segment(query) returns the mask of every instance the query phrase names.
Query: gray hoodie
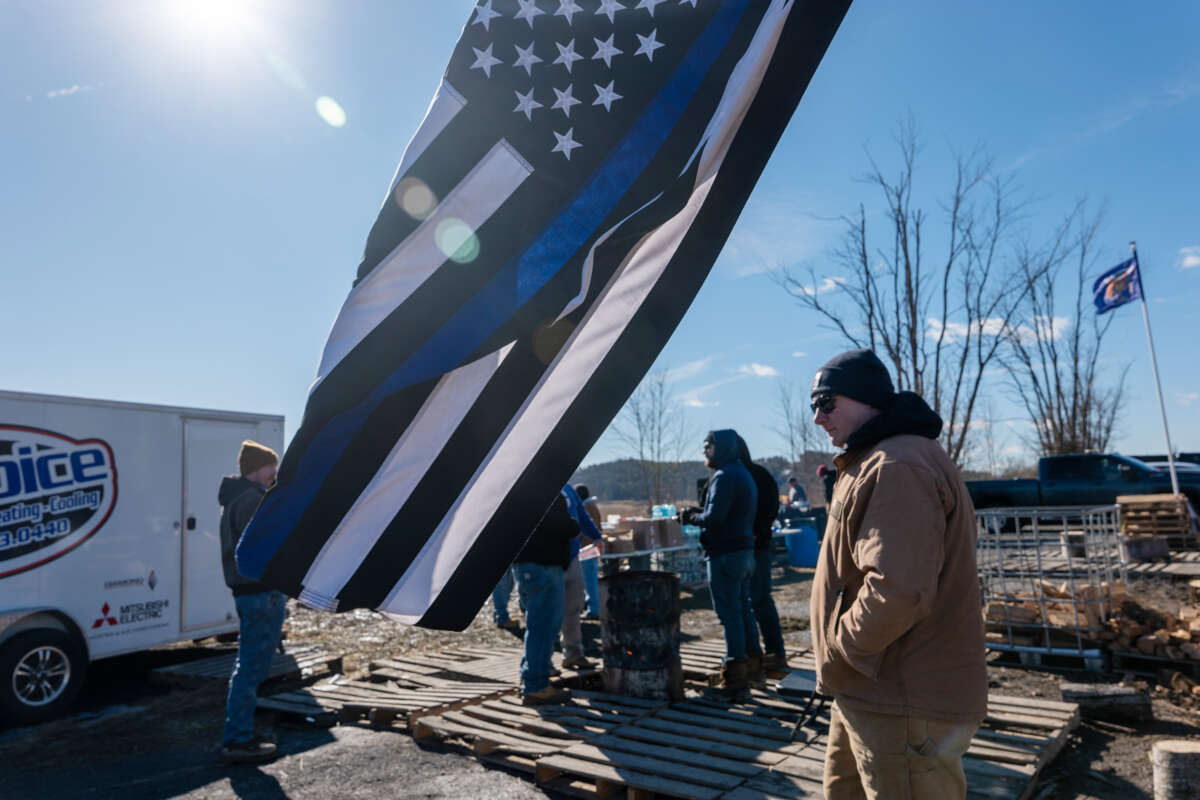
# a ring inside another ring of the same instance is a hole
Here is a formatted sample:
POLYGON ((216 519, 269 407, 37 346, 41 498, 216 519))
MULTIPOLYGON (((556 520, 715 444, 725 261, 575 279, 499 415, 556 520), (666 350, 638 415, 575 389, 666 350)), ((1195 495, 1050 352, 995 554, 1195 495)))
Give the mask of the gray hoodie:
POLYGON ((219 488, 218 499, 223 508, 220 524, 222 563, 226 584, 232 589, 234 597, 271 591, 270 587, 241 575, 236 569, 235 550, 243 531, 257 509, 265 493, 264 487, 244 477, 225 476, 219 488))

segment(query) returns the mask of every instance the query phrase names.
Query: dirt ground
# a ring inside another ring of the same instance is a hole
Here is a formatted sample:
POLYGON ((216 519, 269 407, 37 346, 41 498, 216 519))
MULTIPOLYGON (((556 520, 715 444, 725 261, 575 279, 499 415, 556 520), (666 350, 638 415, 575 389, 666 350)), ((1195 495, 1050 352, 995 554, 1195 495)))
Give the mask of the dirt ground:
MULTIPOLYGON (((270 765, 226 767, 216 757, 222 721, 224 687, 216 685, 200 689, 165 688, 148 682, 150 669, 211 654, 218 645, 208 640, 94 663, 73 716, 33 727, 0 731, 0 796, 59 798, 261 798, 454 797, 523 798, 545 796, 530 781, 436 746, 418 745, 406 734, 352 725, 318 730, 261 712, 258 723, 278 740, 282 756, 270 765)), ((1033 797, 1037 800, 1080 798, 1123 800, 1152 797, 1152 775, 1148 755, 1153 741, 1163 738, 1200 738, 1200 719, 1193 699, 1151 686, 1155 721, 1142 723, 1085 721, 1056 760, 1045 769, 1033 797)), ((464 645, 511 645, 518 641, 513 634, 492 626, 490 600, 465 632, 451 633, 399 626, 371 611, 329 615, 292 604, 285 629, 288 642, 319 644, 329 652, 344 654, 344 672, 362 675, 370 659, 464 645)), ((784 565, 781 557, 775 571, 775 595, 790 650, 808 647, 808 599, 813 571, 784 565)), ((991 665, 992 692, 1058 700, 1061 681, 1117 681, 1122 677, 1043 672, 991 665)), ((706 592, 684 592, 681 628, 685 637, 717 637, 721 632, 706 592)), ((599 625, 585 622, 584 632, 592 652, 598 652, 599 625)), ((1153 588, 1170 595, 1172 588, 1153 588)))

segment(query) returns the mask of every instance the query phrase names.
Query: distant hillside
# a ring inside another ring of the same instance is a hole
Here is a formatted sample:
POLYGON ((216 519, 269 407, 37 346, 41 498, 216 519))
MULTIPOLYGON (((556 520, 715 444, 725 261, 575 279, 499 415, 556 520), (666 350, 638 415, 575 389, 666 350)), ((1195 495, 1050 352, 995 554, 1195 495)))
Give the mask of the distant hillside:
MULTIPOLYGON (((591 493, 601 500, 629 500, 647 503, 647 496, 636 459, 621 459, 580 468, 571 478, 571 484, 582 483, 587 485, 591 493)), ((699 460, 664 465, 668 492, 675 500, 696 501, 696 480, 708 477, 709 471, 699 460)), ((804 458, 804 467, 800 476, 810 500, 816 504, 823 504, 823 489, 815 474, 816 467, 821 463, 832 464, 832 454, 808 452, 804 458)), ((789 461, 780 456, 772 456, 760 461, 773 475, 781 486, 792 468, 789 461)))

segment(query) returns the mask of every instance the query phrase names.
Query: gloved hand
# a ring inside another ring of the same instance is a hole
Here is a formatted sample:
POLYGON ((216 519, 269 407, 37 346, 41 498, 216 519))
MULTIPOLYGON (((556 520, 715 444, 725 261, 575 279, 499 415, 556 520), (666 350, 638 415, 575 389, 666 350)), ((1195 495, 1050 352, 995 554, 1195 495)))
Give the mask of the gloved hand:
POLYGON ((679 515, 681 524, 686 525, 692 524, 692 519, 694 515, 701 512, 701 509, 697 507, 685 507, 679 511, 679 515))

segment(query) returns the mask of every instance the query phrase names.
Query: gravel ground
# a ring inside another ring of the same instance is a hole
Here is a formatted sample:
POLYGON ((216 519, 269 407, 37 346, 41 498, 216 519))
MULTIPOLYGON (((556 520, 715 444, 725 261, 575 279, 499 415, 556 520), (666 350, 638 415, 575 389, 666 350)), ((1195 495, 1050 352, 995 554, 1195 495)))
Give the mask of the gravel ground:
MULTIPOLYGON (((260 713, 259 722, 279 740, 281 757, 267 766, 223 766, 216 757, 223 712, 223 685, 197 689, 169 689, 148 683, 147 675, 152 668, 213 653, 214 642, 207 642, 109 659, 94 664, 73 716, 30 728, 0 730, 0 796, 52 798, 291 798, 295 800, 372 797, 439 798, 521 798, 546 796, 524 776, 482 766, 477 761, 437 746, 417 745, 408 735, 354 724, 320 731, 260 713)), ((1200 738, 1196 706, 1159 688, 1154 695, 1155 721, 1138 725, 1085 722, 1059 757, 1044 772, 1034 800, 1151 798, 1150 745, 1160 738, 1200 738)), ((328 615, 293 605, 285 628, 289 642, 320 644, 331 652, 343 654, 347 674, 362 674, 370 659, 464 645, 493 646, 516 644, 515 635, 492 626, 490 600, 465 632, 449 633, 399 626, 370 611, 328 615)), ((775 571, 775 596, 791 650, 808 646, 808 600, 812 571, 781 565, 775 571)), ((1058 683, 1080 677, 993 666, 989 669, 993 692, 1059 699, 1058 683)), ((721 633, 706 592, 682 594, 684 637, 716 637, 721 633)), ((590 622, 583 627, 592 648, 598 648, 599 626, 590 622)))

